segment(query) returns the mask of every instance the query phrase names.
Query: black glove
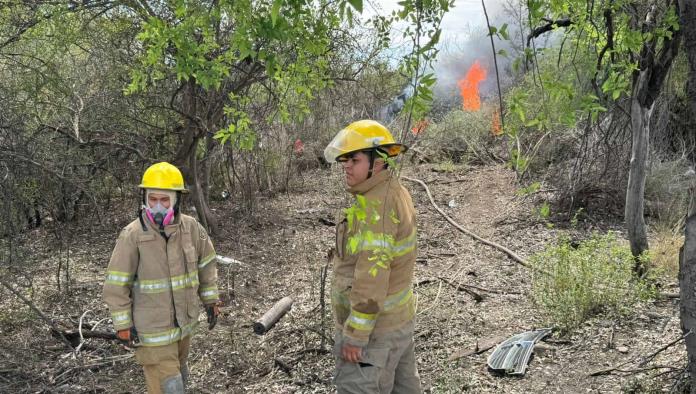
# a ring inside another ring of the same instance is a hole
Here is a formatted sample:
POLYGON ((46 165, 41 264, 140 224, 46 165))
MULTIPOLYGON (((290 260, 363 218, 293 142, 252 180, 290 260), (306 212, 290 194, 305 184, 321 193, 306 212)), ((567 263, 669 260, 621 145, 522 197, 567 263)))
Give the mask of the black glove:
POLYGON ((206 306, 206 310, 208 326, 208 329, 211 330, 214 328, 217 322, 217 318, 220 312, 218 303, 214 304, 213 304, 206 306))

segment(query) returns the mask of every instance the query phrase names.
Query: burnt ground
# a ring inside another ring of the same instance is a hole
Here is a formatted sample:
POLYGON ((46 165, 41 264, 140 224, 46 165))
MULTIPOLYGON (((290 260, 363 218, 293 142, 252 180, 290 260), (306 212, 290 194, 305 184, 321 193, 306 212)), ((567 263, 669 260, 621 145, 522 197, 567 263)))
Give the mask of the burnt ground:
MULTIPOLYGON (((642 392, 669 391, 686 358, 683 343, 670 347, 642 366, 641 359, 680 336, 677 300, 654 300, 638 305, 627 317, 615 318, 596 316, 567 338, 554 334, 533 358, 524 377, 496 376, 487 370, 486 359, 490 351, 449 361, 451 354, 498 337, 545 326, 544 317, 529 296, 532 273, 500 252, 469 238, 448 224, 434 209, 419 185, 403 180, 412 193, 419 218, 419 254, 416 273, 418 307, 416 337, 418 366, 426 393, 529 393, 642 392), (623 363, 622 372, 592 378, 589 373, 623 363), (470 293, 457 290, 456 284, 473 285, 484 300, 476 301, 470 293)), ((191 371, 190 393, 332 393, 331 376, 334 362, 330 353, 332 330, 327 283, 322 307, 322 270, 326 265, 326 252, 334 244, 334 228, 322 222, 333 221, 339 208, 349 205, 349 196, 340 188, 341 178, 337 171, 315 170, 299 174, 292 182, 293 192, 257 200, 252 210, 230 200, 213 203, 223 230, 215 239, 218 253, 240 260, 244 265, 219 266, 219 286, 227 302, 220 323, 211 333, 202 324, 195 336, 189 360, 191 371), (293 309, 265 336, 256 336, 252 329, 253 321, 286 294, 296 299, 293 309)), ((0 393, 144 392, 144 379, 129 350, 114 343, 97 339, 87 340, 76 353, 68 351, 41 320, 15 296, 5 289, 0 289, 0 393)), ((103 224, 50 231, 50 226, 22 235, 23 257, 12 264, 13 284, 63 328, 98 323, 97 329, 110 329, 107 310, 101 299, 101 288, 110 253, 119 230, 130 221, 131 206, 122 215, 106 218, 103 224), (56 277, 58 264, 69 264, 69 289, 64 278, 59 292, 56 277)), ((424 180, 430 187, 437 203, 462 226, 527 258, 562 234, 583 238, 594 230, 618 229, 621 224, 587 220, 575 229, 552 226, 533 214, 534 203, 530 197, 517 197, 514 173, 500 166, 454 167, 439 173, 432 164, 403 169, 404 174, 424 180)), ((664 278, 666 290, 674 291, 676 278, 664 278)))

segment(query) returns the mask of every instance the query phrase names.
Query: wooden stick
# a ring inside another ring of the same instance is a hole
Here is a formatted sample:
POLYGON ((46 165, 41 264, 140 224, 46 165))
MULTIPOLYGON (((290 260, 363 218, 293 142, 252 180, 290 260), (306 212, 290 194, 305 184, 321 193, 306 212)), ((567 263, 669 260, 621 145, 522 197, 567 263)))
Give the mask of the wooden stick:
MULTIPOLYGON (((656 356, 663 351, 683 340, 687 337, 692 334, 692 331, 690 330, 678 338, 661 347, 652 353, 648 355, 641 357, 641 361, 638 365, 642 368, 656 356)), ((617 365, 613 367, 601 370, 596 371, 589 374, 588 376, 597 376, 608 375, 615 371, 620 372, 625 372, 624 370, 620 370, 620 368, 633 362, 635 360, 630 360, 623 363, 617 365)))
POLYGON ((549 275, 549 273, 541 269, 532 266, 524 259, 512 251, 505 247, 492 241, 483 238, 463 227, 451 218, 436 204, 432 195, 427 185, 422 181, 418 179, 402 176, 400 178, 420 184, 425 190, 431 203, 440 214, 451 224, 460 231, 467 235, 484 244, 492 247, 504 253, 517 263, 527 268, 549 275))
POLYGON ((453 283, 453 282, 448 279, 442 277, 438 277, 438 279, 448 284, 454 288, 458 291, 462 291, 465 292, 473 297, 476 302, 481 302, 485 298, 481 295, 473 291, 466 288, 466 285, 462 285, 453 283))
POLYGON ((481 342, 477 339, 476 344, 472 347, 460 349, 449 356, 448 361, 452 361, 461 358, 471 355, 478 354, 482 353, 492 348, 503 341, 508 338, 507 334, 486 339, 481 342))
POLYGON ((253 324, 253 329, 256 334, 262 335, 269 331, 291 308, 294 301, 291 297, 285 297, 279 301, 270 309, 257 321, 253 324))

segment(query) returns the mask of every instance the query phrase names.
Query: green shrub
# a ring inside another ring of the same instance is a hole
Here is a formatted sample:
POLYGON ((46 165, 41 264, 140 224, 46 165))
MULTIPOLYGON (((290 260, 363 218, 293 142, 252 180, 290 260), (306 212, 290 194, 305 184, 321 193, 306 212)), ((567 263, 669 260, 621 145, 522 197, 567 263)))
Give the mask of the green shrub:
POLYGON ((530 260, 534 266, 550 274, 535 273, 532 285, 532 297, 543 309, 551 323, 565 333, 570 332, 591 316, 600 313, 616 316, 624 315, 637 301, 650 295, 651 289, 647 283, 635 277, 633 271, 634 261, 629 247, 620 243, 612 232, 605 235, 595 235, 576 246, 567 239, 562 239, 555 244, 550 245, 543 251, 533 256, 530 260))

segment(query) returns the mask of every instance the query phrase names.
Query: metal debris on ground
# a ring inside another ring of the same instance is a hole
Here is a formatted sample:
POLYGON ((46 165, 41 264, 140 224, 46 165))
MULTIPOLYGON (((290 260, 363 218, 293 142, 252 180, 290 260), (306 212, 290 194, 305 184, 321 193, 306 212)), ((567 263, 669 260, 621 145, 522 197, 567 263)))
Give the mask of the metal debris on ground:
POLYGON ((552 330, 549 328, 544 328, 514 335, 498 345, 491 354, 487 361, 489 369, 511 375, 524 375, 530 358, 532 354, 535 343, 550 334, 552 330))
POLYGON ((224 265, 233 265, 235 264, 241 266, 246 265, 242 262, 238 260, 228 257, 220 255, 217 255, 217 260, 219 264, 224 265))

